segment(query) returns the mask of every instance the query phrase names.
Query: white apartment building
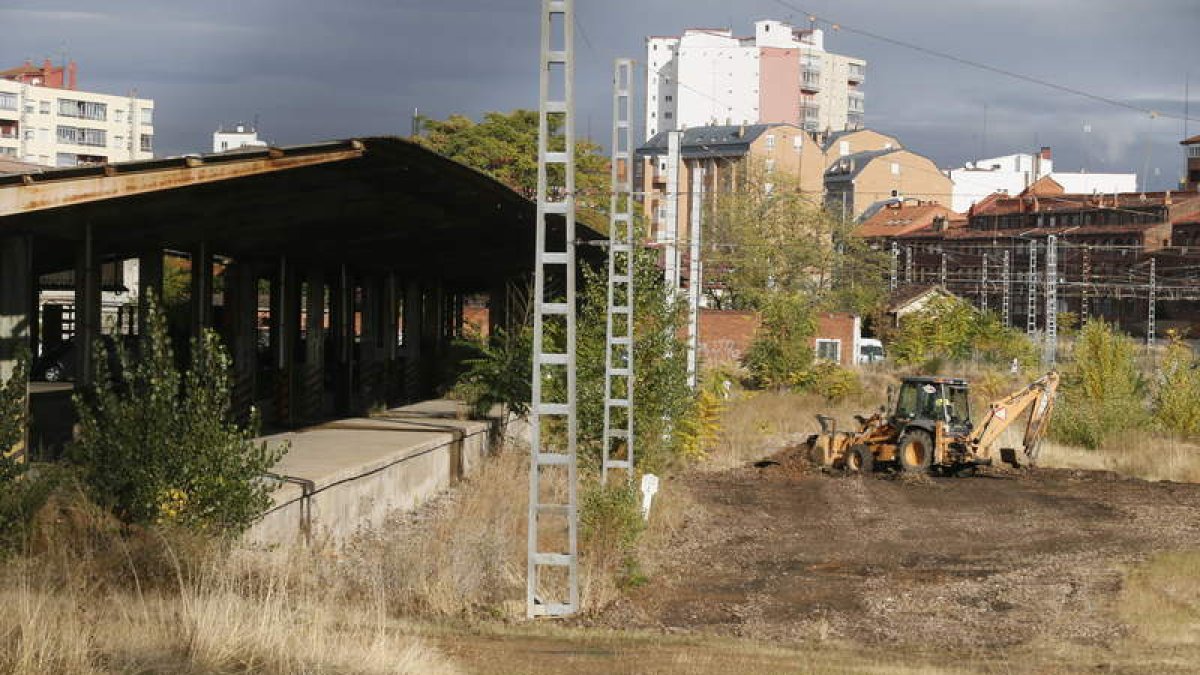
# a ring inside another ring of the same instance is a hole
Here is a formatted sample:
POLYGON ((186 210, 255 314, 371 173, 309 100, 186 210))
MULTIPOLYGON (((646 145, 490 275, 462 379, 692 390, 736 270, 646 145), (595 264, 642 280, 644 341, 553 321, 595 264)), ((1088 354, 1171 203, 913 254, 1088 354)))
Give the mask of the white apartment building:
MULTIPOLYGON (((59 167, 153 158, 154 104, 150 99, 85 92, 70 88, 46 86, 47 80, 36 76, 36 68, 6 70, 1 76, 21 70, 20 79, 0 78, 0 156, 45 166, 59 167)), ((55 84, 61 84, 61 75, 55 84)))
POLYGON ((646 140, 663 131, 713 125, 792 123, 814 133, 862 128, 866 99, 860 88, 865 76, 866 61, 825 51, 821 29, 798 29, 777 20, 756 21, 754 37, 735 37, 730 29, 688 29, 680 36, 647 37, 646 45, 647 81, 646 140))
POLYGON ((1023 153, 1008 155, 969 162, 963 167, 946 171, 953 184, 952 209, 963 214, 974 204, 995 193, 1017 195, 1041 178, 1048 177, 1058 183, 1067 194, 1122 193, 1137 191, 1137 175, 1133 173, 1121 174, 1074 172, 1055 172, 1051 148, 1043 146, 1037 154, 1023 153))
POLYGON ((227 127, 220 127, 213 135, 213 152, 224 152, 245 147, 266 147, 268 144, 258 138, 257 129, 252 126, 240 123, 227 127))

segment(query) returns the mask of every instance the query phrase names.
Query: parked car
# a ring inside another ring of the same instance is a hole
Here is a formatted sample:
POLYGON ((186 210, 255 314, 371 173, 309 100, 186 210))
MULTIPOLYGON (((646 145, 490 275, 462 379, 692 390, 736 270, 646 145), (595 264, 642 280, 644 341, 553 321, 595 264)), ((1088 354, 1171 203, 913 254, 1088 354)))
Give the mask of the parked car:
MULTIPOLYGON (((36 381, 55 382, 72 382, 78 380, 77 365, 77 341, 72 338, 47 349, 44 353, 34 360, 31 369, 31 379, 36 381)), ((117 348, 119 338, 129 351, 137 339, 127 336, 113 336, 105 335, 100 337, 107 360, 109 371, 115 379, 119 379, 120 365, 117 348)))
POLYGON ((861 338, 859 342, 859 353, 857 356, 857 363, 862 364, 866 364, 882 362, 885 358, 883 345, 880 340, 872 338, 861 338))

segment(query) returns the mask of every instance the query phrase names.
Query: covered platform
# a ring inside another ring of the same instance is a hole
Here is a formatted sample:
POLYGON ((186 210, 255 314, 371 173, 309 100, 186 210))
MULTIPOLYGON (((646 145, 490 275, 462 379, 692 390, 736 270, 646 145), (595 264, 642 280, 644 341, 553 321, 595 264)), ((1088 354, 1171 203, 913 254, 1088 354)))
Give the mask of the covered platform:
MULTIPOLYGON (((466 298, 486 298, 490 328, 518 317, 533 267, 535 204, 488 176, 399 138, 376 137, 317 144, 0 176, 0 377, 8 377, 16 349, 25 344, 36 354, 49 340, 72 339, 87 345, 103 334, 124 330, 140 332, 143 316, 129 327, 101 325, 101 269, 109 264, 137 259, 138 296, 164 289, 164 261, 186 260, 184 300, 169 317, 179 350, 203 328, 216 328, 231 350, 235 373, 235 409, 243 415, 256 405, 271 429, 296 428, 430 398, 449 375, 453 340, 464 335, 463 308, 466 298), (63 314, 38 302, 41 280, 53 274, 59 283, 68 272, 75 290, 69 331, 59 323, 63 314)), ((51 453, 62 438, 46 431, 40 414, 30 448, 51 453)), ((92 369, 90 349, 75 349, 77 379, 85 384, 92 369)), ((60 404, 63 392, 53 387, 46 392, 60 404)), ((580 238, 600 236, 580 225, 580 238)))

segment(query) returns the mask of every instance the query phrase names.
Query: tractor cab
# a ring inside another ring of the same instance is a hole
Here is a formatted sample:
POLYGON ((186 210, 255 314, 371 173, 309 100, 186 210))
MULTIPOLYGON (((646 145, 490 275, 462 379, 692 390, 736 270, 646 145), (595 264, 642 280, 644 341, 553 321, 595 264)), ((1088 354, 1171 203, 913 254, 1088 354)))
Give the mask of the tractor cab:
POLYGON ((936 422, 943 422, 947 431, 953 436, 962 436, 970 433, 972 425, 970 418, 969 386, 966 380, 958 378, 924 377, 908 377, 903 380, 896 399, 891 423, 899 428, 912 427, 922 428, 932 432, 936 422))

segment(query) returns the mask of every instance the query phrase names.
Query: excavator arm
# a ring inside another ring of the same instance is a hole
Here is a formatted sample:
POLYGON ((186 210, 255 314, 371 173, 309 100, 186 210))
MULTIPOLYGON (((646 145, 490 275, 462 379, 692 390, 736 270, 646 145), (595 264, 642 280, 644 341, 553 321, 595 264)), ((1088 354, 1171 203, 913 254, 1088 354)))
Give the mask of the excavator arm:
MULTIPOLYGON (((985 417, 966 439, 968 445, 979 455, 986 457, 991 456, 991 447, 1008 428, 1019 419, 1026 410, 1033 407, 1023 441, 1023 450, 1028 463, 1033 463, 1037 458, 1040 442, 1046 431, 1053 408, 1059 377, 1057 371, 1051 371, 1021 390, 991 403, 985 417)), ((1016 464, 1015 459, 1005 459, 1016 464)))

